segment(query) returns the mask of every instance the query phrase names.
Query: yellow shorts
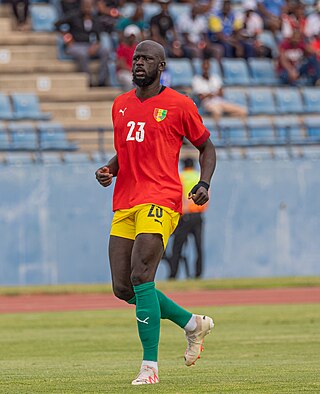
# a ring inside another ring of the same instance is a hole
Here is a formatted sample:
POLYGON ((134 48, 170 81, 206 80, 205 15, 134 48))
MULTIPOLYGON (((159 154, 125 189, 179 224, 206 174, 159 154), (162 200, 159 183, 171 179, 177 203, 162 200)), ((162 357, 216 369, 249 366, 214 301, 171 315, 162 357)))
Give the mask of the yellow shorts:
POLYGON ((152 204, 141 204, 129 209, 123 209, 115 211, 111 227, 110 235, 117 236, 134 240, 139 233, 157 233, 162 235, 164 247, 165 248, 168 242, 168 239, 175 229, 179 221, 180 214, 169 208, 152 204))

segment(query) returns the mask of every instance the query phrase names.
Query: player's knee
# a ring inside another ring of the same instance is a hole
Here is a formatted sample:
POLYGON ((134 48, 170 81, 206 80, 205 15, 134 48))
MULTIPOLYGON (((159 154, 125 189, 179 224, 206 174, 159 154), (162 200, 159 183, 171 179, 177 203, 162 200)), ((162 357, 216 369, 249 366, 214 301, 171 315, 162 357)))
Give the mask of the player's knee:
POLYGON ((147 269, 145 270, 133 270, 132 274, 131 275, 131 283, 135 286, 152 281, 153 281, 153 277, 152 279, 151 274, 147 269))
POLYGON ((129 288, 123 285, 115 285, 114 283, 113 287, 113 291, 115 296, 120 299, 126 301, 130 300, 134 295, 132 288, 129 288))

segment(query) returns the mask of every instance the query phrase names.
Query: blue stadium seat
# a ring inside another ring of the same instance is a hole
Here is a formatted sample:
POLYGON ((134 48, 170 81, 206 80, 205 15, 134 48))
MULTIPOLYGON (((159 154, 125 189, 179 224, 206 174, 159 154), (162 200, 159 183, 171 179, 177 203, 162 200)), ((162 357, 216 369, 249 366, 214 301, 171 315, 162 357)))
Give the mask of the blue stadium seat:
POLYGON ((272 115, 277 113, 277 111, 274 100, 273 94, 271 89, 265 88, 261 88, 257 89, 252 89, 248 90, 249 113, 253 115, 264 114, 270 114, 272 115))
POLYGON ((250 143, 255 144, 273 144, 275 141, 274 131, 272 123, 269 117, 260 117, 258 118, 252 117, 247 119, 247 124, 249 135, 249 139, 250 143))
POLYGON ((29 122, 22 123, 16 122, 10 122, 8 125, 8 130, 11 136, 12 146, 13 149, 33 150, 38 148, 38 141, 37 137, 36 130, 33 124, 29 122))
POLYGON ((227 87, 224 89, 224 93, 223 95, 226 100, 236 104, 238 104, 247 108, 248 106, 247 101, 246 92, 244 89, 240 89, 227 87))
POLYGON ((63 155, 64 159, 64 162, 67 163, 71 164, 74 163, 87 163, 90 161, 90 157, 85 153, 67 153, 63 155))
POLYGON ((276 137, 279 142, 290 142, 290 141, 298 143, 303 141, 304 139, 299 118, 296 116, 284 116, 282 117, 275 117, 273 121, 276 133, 276 137))
POLYGON ((243 59, 233 59, 225 58, 221 60, 224 76, 224 80, 225 84, 230 85, 250 85, 250 78, 248 69, 246 61, 243 59))
POLYGON ((51 114, 47 113, 41 112, 38 97, 33 93, 14 93, 10 96, 12 96, 13 105, 15 117, 17 119, 22 119, 43 120, 47 120, 51 118, 51 114))
POLYGON ((222 141, 226 144, 237 145, 245 144, 248 142, 247 137, 246 129, 243 121, 237 118, 222 118, 218 123, 218 128, 219 128, 222 141))
POLYGON ((74 144, 69 142, 66 137, 65 131, 61 124, 57 123, 45 122, 40 122, 37 124, 40 134, 40 139, 41 149, 46 150, 76 150, 77 146, 74 144))
MULTIPOLYGON (((212 58, 211 60, 210 58, 210 75, 218 75, 222 80, 223 78, 220 66, 217 60, 212 58)), ((202 60, 198 58, 194 58, 192 61, 192 64, 194 69, 194 73, 197 75, 201 75, 202 73, 202 60)))
POLYGON ((278 109, 280 113, 285 114, 293 114, 302 113, 304 110, 301 96, 299 90, 296 88, 275 88, 275 98, 278 109))
POLYGON ((10 148, 10 146, 9 137, 6 129, 3 123, 4 122, 0 122, 0 150, 5 150, 10 148))
POLYGON ((269 147, 259 147, 256 146, 252 147, 247 147, 245 151, 245 155, 246 159, 254 160, 255 161, 259 161, 267 159, 267 160, 272 158, 271 148, 269 147))
POLYGON ((176 3, 172 2, 169 6, 169 13, 173 20, 176 22, 179 16, 183 14, 189 13, 191 9, 191 4, 185 3, 176 3))
POLYGON ((167 60, 167 69, 170 75, 171 81, 171 87, 191 87, 192 84, 193 72, 190 60, 186 58, 178 59, 171 59, 171 58, 167 60))
POLYGON ((312 117, 307 116, 303 118, 303 122, 306 130, 306 134, 309 140, 310 139, 314 139, 320 142, 320 116, 312 117))
POLYGON ((30 8, 31 22, 33 31, 42 32, 51 32, 55 30, 54 24, 58 18, 58 13, 56 9, 53 5, 49 4, 32 4, 30 8))
POLYGON ((305 112, 311 113, 315 112, 316 113, 320 113, 320 90, 319 86, 314 88, 302 88, 301 90, 304 102, 304 108, 305 112))
POLYGON ((279 84, 279 80, 276 75, 274 65, 271 59, 263 59, 249 58, 248 63, 250 70, 252 78, 252 82, 257 85, 267 85, 267 86, 279 84))
POLYGON ((33 163, 34 161, 32 156, 30 153, 20 152, 9 152, 11 153, 6 153, 5 160, 7 164, 18 166, 28 165, 33 163))
POLYGON ((272 53, 272 57, 275 58, 278 56, 278 46, 276 41, 272 32, 268 30, 265 30, 259 34, 257 38, 264 46, 270 48, 272 53))
POLYGON ((14 120, 15 118, 15 117, 12 111, 12 107, 10 101, 9 96, 3 93, 0 93, 0 119, 5 120, 14 120))
POLYGON ((219 146, 224 145, 221 141, 218 131, 218 128, 216 122, 210 117, 203 117, 203 122, 206 128, 210 131, 211 135, 211 139, 212 139, 215 145, 219 147, 219 146))

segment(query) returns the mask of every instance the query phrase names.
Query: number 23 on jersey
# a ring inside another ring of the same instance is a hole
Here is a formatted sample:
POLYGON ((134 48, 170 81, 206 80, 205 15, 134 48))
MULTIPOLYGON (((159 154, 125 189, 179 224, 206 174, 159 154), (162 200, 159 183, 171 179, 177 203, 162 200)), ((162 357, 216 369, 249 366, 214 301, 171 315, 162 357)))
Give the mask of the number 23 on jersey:
POLYGON ((145 122, 138 122, 130 121, 126 124, 129 129, 127 136, 126 141, 135 141, 140 142, 144 141, 145 132, 144 125, 145 127, 145 122))

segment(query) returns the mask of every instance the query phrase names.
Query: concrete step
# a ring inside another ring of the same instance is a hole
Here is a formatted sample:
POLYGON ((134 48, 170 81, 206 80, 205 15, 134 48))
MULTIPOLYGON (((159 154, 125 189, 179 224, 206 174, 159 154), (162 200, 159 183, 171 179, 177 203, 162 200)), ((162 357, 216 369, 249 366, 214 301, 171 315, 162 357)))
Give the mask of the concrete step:
POLYGON ((56 46, 56 33, 29 32, 12 31, 10 34, 0 34, 0 46, 17 45, 39 45, 56 46))
POLYGON ((6 17, 11 17, 12 15, 12 8, 11 4, 0 4, 0 16, 1 18, 6 17))
POLYGON ((0 17, 0 34, 2 35, 7 34, 12 31, 12 19, 9 17, 0 17))
POLYGON ((52 114, 55 121, 61 122, 65 123, 65 121, 77 121, 77 124, 89 125, 93 122, 102 126, 108 126, 112 124, 111 113, 112 102, 103 102, 92 102, 84 103, 80 102, 68 103, 59 103, 55 102, 47 103, 41 103, 41 107, 44 112, 49 112, 52 114))
POLYGON ((52 60, 56 60, 57 58, 56 48, 52 46, 34 45, 26 45, 22 46, 1 46, 0 51, 0 64, 10 64, 18 62, 21 64, 27 64, 32 61, 34 63, 38 62, 42 59, 42 63, 47 62, 49 65, 52 60))
POLYGON ((67 74, 47 74, 13 75, 9 74, 5 75, 1 73, 0 78, 0 82, 1 90, 29 91, 42 92, 47 92, 59 89, 63 92, 64 89, 72 88, 76 86, 78 90, 86 91, 88 84, 88 76, 84 73, 71 73, 67 74))
POLYGON ((40 98, 41 102, 80 102, 105 101, 103 102, 109 101, 112 103, 117 96, 122 93, 119 89, 111 87, 106 87, 104 88, 88 88, 87 90, 79 89, 67 89, 63 91, 60 89, 47 92, 39 92, 38 95, 40 98))

